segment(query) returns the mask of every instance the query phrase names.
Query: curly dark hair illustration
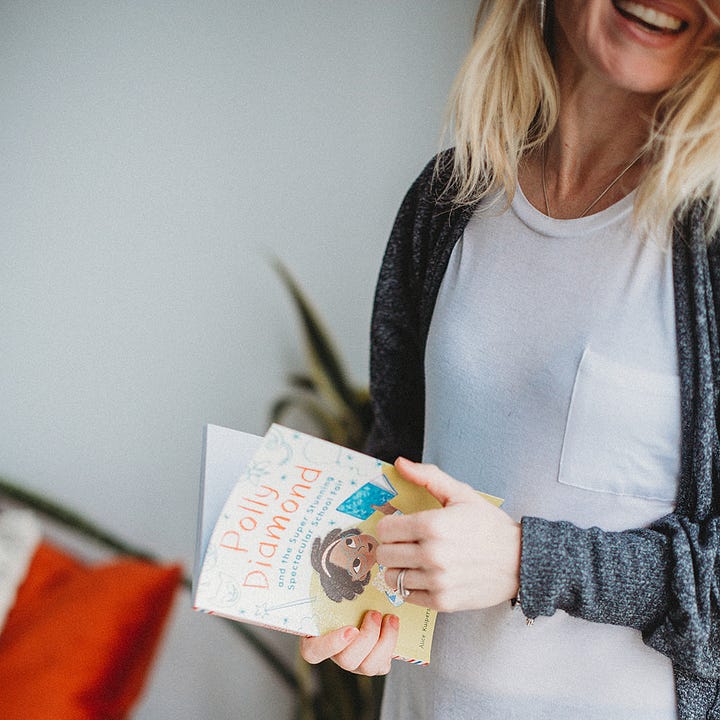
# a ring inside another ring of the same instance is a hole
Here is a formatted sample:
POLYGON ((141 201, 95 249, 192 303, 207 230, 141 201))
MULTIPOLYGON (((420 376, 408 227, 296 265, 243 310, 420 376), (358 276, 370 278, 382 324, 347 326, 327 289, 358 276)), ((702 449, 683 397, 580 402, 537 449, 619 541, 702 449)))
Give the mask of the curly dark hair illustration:
POLYGON ((362 593, 370 580, 370 570, 362 578, 354 579, 346 569, 329 561, 328 556, 333 547, 346 538, 361 535, 361 531, 355 528, 342 531, 338 528, 334 528, 322 539, 318 537, 314 539, 311 555, 311 564, 318 573, 323 590, 330 599, 339 603, 344 599, 351 600, 362 593))

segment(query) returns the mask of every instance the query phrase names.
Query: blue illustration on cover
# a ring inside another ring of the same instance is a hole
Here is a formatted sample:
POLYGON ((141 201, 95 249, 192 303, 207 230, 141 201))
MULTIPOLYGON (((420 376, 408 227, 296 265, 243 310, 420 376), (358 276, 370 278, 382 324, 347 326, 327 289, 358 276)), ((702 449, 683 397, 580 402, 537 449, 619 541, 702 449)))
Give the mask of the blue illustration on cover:
POLYGON ((385 475, 381 475, 363 485, 338 506, 337 510, 360 520, 366 520, 375 512, 376 508, 383 505, 396 496, 397 492, 385 475))

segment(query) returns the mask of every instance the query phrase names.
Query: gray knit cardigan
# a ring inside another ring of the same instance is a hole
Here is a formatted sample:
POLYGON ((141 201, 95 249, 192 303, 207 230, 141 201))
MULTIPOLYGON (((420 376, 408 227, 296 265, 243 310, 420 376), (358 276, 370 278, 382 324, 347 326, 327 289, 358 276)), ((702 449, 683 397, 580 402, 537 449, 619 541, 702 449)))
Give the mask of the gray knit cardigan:
MULTIPOLYGON (((720 597, 718 579, 720 568, 720 452, 716 416, 720 374, 717 316, 720 312, 720 238, 708 244, 703 231, 702 208, 697 207, 679 222, 673 238, 673 264, 681 390, 682 441, 680 482, 675 512, 659 519, 649 528, 612 532, 533 517, 522 518, 521 605, 528 618, 552 614, 558 609, 590 621, 617 624, 639 629, 646 644, 672 659, 680 720, 720 719, 720 597)), ((453 249, 475 208, 453 206, 442 191, 447 183, 450 154, 443 154, 438 178, 433 176, 434 160, 425 168, 405 197, 393 227, 378 280, 372 322, 371 365, 371 392, 373 400, 373 425, 367 447, 369 453, 392 462, 399 454, 418 461, 422 455, 424 412, 424 353, 428 330, 439 287, 453 249)))

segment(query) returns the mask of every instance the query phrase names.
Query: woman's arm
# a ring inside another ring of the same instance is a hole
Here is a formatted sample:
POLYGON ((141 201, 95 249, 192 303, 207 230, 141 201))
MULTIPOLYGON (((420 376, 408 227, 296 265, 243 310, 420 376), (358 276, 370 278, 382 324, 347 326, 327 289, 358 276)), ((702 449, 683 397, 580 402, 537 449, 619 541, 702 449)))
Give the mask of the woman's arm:
POLYGON ((425 396, 424 361, 425 343, 437 293, 452 250, 474 210, 472 205, 457 207, 452 205, 447 189, 452 167, 452 151, 446 151, 429 162, 407 193, 397 215, 385 253, 376 288, 371 330, 370 383, 373 413, 373 422, 365 450, 372 455, 391 463, 400 455, 416 461, 421 460, 423 444, 425 396))
POLYGON ((426 253, 418 229, 430 210, 427 199, 432 180, 434 161, 427 165, 406 194, 397 214, 385 252, 376 287, 371 328, 370 373, 370 390, 372 402, 373 422, 365 448, 368 454, 392 463, 400 454, 418 461, 422 453, 424 412, 424 391, 423 342, 421 338, 420 304, 423 282, 422 270, 426 253))
POLYGON ((670 514, 658 520, 648 529, 608 532, 596 528, 582 529, 566 522, 553 522, 528 516, 522 519, 521 604, 527 616, 551 615, 558 609, 587 620, 629 626, 641 630, 645 643, 668 656, 676 665, 698 676, 715 679, 720 678, 720 602, 718 568, 720 561, 720 525, 717 517, 695 523, 677 514, 670 514))
POLYGON ((713 679, 720 677, 719 594, 717 569, 719 540, 717 517, 699 524, 673 513, 646 529, 611 532, 596 528, 582 529, 570 523, 525 517, 519 525, 500 509, 483 500, 471 487, 451 478, 434 465, 413 463, 400 459, 395 466, 404 478, 427 488, 442 504, 442 508, 403 516, 388 516, 377 523, 378 561, 387 567, 386 580, 392 585, 400 569, 405 569, 404 586, 412 591, 407 601, 448 612, 486 608, 518 596, 525 615, 533 618, 560 610, 589 621, 623 625, 641 630, 646 644, 670 657, 677 666, 697 676, 713 679))

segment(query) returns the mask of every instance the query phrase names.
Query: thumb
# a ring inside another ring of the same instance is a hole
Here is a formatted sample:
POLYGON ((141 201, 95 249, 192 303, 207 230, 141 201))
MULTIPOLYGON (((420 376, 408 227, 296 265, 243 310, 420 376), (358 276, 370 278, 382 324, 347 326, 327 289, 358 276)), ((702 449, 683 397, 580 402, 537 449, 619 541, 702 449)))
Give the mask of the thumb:
POLYGON ((432 464, 414 462, 399 456, 394 465, 399 474, 406 480, 414 484, 425 488, 444 506, 467 500, 476 496, 475 491, 468 485, 455 479, 432 464))

